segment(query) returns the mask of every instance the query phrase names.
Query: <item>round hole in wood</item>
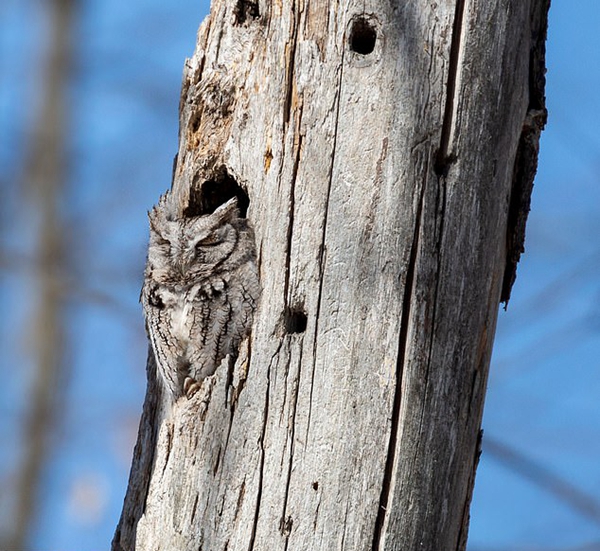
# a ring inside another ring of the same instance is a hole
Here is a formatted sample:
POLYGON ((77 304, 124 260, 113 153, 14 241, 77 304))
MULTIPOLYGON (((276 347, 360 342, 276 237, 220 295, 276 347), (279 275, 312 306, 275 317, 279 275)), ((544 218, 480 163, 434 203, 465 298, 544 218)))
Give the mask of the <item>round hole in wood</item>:
POLYGON ((288 334, 295 333, 302 333, 306 330, 307 324, 307 317, 305 313, 300 310, 290 309, 285 312, 284 318, 285 329, 288 334))
POLYGON ((377 37, 377 33, 372 23, 364 17, 358 17, 353 21, 350 33, 349 43, 352 51, 362 55, 367 55, 373 52, 377 37))

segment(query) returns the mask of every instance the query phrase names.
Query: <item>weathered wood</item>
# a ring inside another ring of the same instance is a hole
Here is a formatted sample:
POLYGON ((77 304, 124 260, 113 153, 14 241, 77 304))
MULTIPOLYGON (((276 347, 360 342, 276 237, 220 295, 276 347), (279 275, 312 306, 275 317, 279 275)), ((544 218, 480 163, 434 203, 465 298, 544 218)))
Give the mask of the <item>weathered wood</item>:
MULTIPOLYGON (((378 0, 333 2, 263 2, 214 0, 209 18, 202 24, 194 57, 186 63, 182 93, 180 143, 172 189, 183 213, 201 209, 205 181, 226 188, 235 180, 250 196, 248 215, 256 230, 263 294, 251 337, 233 368, 226 359, 216 372, 209 401, 182 399, 170 410, 158 396, 153 363, 149 361, 149 389, 125 505, 112 550, 414 550, 464 549, 486 381, 501 289, 514 253, 506 251, 515 232, 508 224, 514 173, 520 194, 526 197, 534 172, 514 170, 520 141, 531 145, 531 119, 544 113, 543 86, 533 102, 529 83, 542 79, 547 0, 412 1, 391 5, 378 0)), ((526 151, 528 167, 535 166, 537 142, 526 151)), ((511 219, 524 220, 521 196, 511 219)))

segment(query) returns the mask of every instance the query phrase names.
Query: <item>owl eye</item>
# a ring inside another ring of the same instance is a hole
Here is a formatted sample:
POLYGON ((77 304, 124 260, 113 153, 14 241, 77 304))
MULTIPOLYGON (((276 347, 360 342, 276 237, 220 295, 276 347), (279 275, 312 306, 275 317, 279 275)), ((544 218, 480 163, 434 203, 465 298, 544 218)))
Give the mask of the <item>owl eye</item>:
POLYGON ((203 249, 218 245, 221 241, 216 234, 211 234, 205 238, 201 239, 196 243, 195 248, 196 254, 201 253, 203 249))

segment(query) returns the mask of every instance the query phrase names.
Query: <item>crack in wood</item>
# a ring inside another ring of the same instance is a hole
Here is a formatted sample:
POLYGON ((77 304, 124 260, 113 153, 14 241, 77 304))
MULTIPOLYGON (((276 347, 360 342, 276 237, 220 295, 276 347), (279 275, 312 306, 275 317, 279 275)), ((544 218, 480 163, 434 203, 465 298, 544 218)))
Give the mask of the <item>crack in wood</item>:
MULTIPOLYGON (((289 436, 290 440, 290 451, 288 463, 288 470, 286 479, 286 483, 283 502, 283 508, 280 523, 280 529, 285 538, 284 550, 288 549, 289 536, 291 532, 292 519, 290 515, 286 517, 289 492, 291 481, 291 476, 295 447, 295 433, 297 406, 301 373, 302 359, 302 345, 299 348, 299 357, 297 363, 298 367, 296 385, 293 401, 293 407, 291 427, 289 436)), ((285 372, 289 372, 289 354, 288 357, 288 368, 285 372)))
MULTIPOLYGON (((432 327, 429 331, 429 336, 427 354, 427 359, 422 377, 424 384, 424 389, 423 404, 427 404, 428 394, 428 383, 430 379, 430 369, 433 362, 432 356, 434 347, 435 330, 440 282, 439 273, 443 249, 442 245, 443 237, 446 206, 446 176, 439 176, 438 181, 436 200, 435 225, 435 233, 438 235, 435 243, 436 274, 433 278, 435 281, 435 287, 431 298, 432 312, 430 318, 432 327)), ((424 434, 423 427, 427 426, 426 421, 426 409, 422 406, 416 434, 424 434)), ((415 446, 411 471, 414 472, 417 464, 418 451, 415 446)), ((430 171, 428 166, 425 175, 430 171)))
POLYGON ((456 159, 450 150, 453 128, 455 122, 456 104, 456 95, 458 84, 458 79, 460 72, 460 63, 462 44, 462 38, 464 27, 464 16, 466 0, 456 0, 454 23, 451 42, 444 117, 441 132, 440 144, 435 164, 435 170, 438 175, 446 175, 449 167, 456 159))
POLYGON ((238 518, 240 512, 242 508, 242 502, 243 504, 246 488, 246 478, 244 477, 238 493, 238 497, 236 503, 236 507, 233 519, 235 523, 238 518))
POLYGON ((170 456, 172 450, 173 440, 173 427, 171 423, 167 422, 166 425, 166 446, 165 444, 166 449, 166 453, 163 468, 161 474, 161 478, 163 478, 167 468, 170 456))
MULTIPOLYGON (((313 532, 316 532, 317 524, 319 515, 319 511, 321 502, 321 494, 319 494, 319 497, 315 511, 313 522, 313 532)), ((313 489, 314 487, 314 483, 313 483, 313 489)))
MULTIPOLYGON (((467 498, 464 503, 461 526, 458 535, 455 549, 458 551, 463 551, 466 549, 469 525, 470 521, 470 508, 473 494, 472 491, 468 493, 467 498)), ((477 441, 475 449, 473 463, 470 475, 469 483, 469 487, 473 489, 477 469, 482 452, 482 441, 484 432, 481 428, 478 433, 477 441)))
POLYGON ((190 524, 193 524, 194 522, 197 511, 198 502, 199 500, 199 493, 196 493, 194 501, 192 508, 192 513, 191 517, 190 524))
POLYGON ((329 168, 327 180, 327 192, 325 202, 325 207, 323 217, 323 231, 321 241, 319 248, 318 262, 319 268, 319 284, 316 304, 315 319, 315 328, 313 338, 313 352, 311 380, 305 441, 308 442, 311 423, 313 392, 317 353, 317 342, 321 305, 323 290, 323 279, 324 267, 326 259, 326 241, 329 207, 333 178, 333 172, 335 164, 335 157, 337 142, 340 108, 341 91, 343 80, 344 54, 345 49, 342 49, 341 58, 339 68, 339 80, 337 86, 334 128, 331 161, 329 168))
POLYGON ((288 125, 291 116, 294 82, 295 59, 298 35, 299 20, 300 16, 300 11, 296 9, 296 5, 293 1, 290 8, 293 13, 293 26, 291 32, 291 40, 286 45, 286 60, 287 64, 286 81, 285 87, 286 91, 285 99, 283 104, 284 114, 284 125, 288 125))
POLYGON ((264 419, 259 444, 261 452, 260 462, 258 487, 254 515, 249 542, 248 551, 254 550, 257 528, 260 511, 264 476, 265 454, 265 438, 269 412, 270 395, 271 373, 273 366, 273 361, 280 351, 283 343, 283 339, 278 345, 276 350, 271 357, 268 368, 266 372, 267 382, 265 397, 264 419))
MULTIPOLYGON (((437 235, 437 239, 435 245, 435 254, 437 262, 435 281, 435 287, 432 299, 432 313, 431 317, 432 323, 432 328, 430 334, 427 367, 427 376, 432 363, 432 353, 434 346, 433 342, 435 335, 435 323, 436 319, 440 281, 439 273, 443 248, 444 223, 446 216, 446 177, 441 175, 438 179, 437 194, 436 199, 435 228, 437 235)), ((429 378, 426 376, 425 381, 429 378)))
MULTIPOLYGON (((221 46, 221 42, 223 37, 224 31, 228 26, 222 21, 218 26, 218 33, 216 39, 216 46, 215 50, 214 59, 215 65, 218 65, 219 59, 219 55, 221 46)), ((225 17, 225 13, 222 14, 223 20, 225 17)))
POLYGON ((247 338, 247 348, 245 364, 245 372, 240 369, 241 373, 239 379, 238 386, 234 389, 232 397, 233 399, 231 405, 231 422, 233 421, 233 417, 235 413, 235 408, 237 404, 238 399, 245 387, 246 382, 248 374, 249 366, 251 365, 252 357, 252 331, 247 338))
POLYGON ((419 238, 422 222, 423 207, 425 199, 426 182, 428 170, 426 169, 421 191, 415 219, 415 224, 406 275, 402 305, 401 321, 399 337, 398 356, 396 366, 396 384, 392 410, 390 434, 382 487, 374 530, 372 550, 379 551, 382 538, 384 525, 387 517, 387 509, 392 487, 392 482, 394 478, 394 468, 399 427, 401 398, 402 377, 409 343, 408 336, 411 314, 411 304, 413 297, 413 288, 416 277, 417 256, 419 248, 419 238))
POLYGON ((345 548, 345 541, 347 530, 346 531, 347 525, 347 520, 349 508, 349 502, 346 502, 346 506, 344 516, 343 527, 344 525, 344 530, 342 533, 342 537, 340 543, 340 551, 343 551, 345 548))
POLYGON ((287 241, 286 261, 284 287, 284 304, 289 308, 290 301, 289 292, 290 272, 291 256, 292 240, 295 212, 295 201, 296 183, 300 161, 303 137, 300 133, 300 128, 303 110, 301 103, 298 107, 298 120, 295 133, 299 137, 295 141, 295 148, 294 161, 292 171, 289 205, 289 220, 286 237, 287 241))

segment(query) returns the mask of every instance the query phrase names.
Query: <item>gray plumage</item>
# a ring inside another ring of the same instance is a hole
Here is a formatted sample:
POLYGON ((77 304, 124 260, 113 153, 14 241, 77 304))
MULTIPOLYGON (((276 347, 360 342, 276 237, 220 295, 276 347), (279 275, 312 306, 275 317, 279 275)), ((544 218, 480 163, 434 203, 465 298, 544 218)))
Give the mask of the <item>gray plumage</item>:
POLYGON ((240 218, 235 197, 216 209, 214 213, 202 216, 184 218, 172 216, 169 195, 165 194, 149 214, 150 226, 150 238, 147 263, 141 297, 147 328, 161 379, 175 399, 184 393, 189 397, 197 390, 204 379, 213 374, 227 353, 236 357, 241 340, 249 333, 260 290, 253 232, 246 219, 240 218))

